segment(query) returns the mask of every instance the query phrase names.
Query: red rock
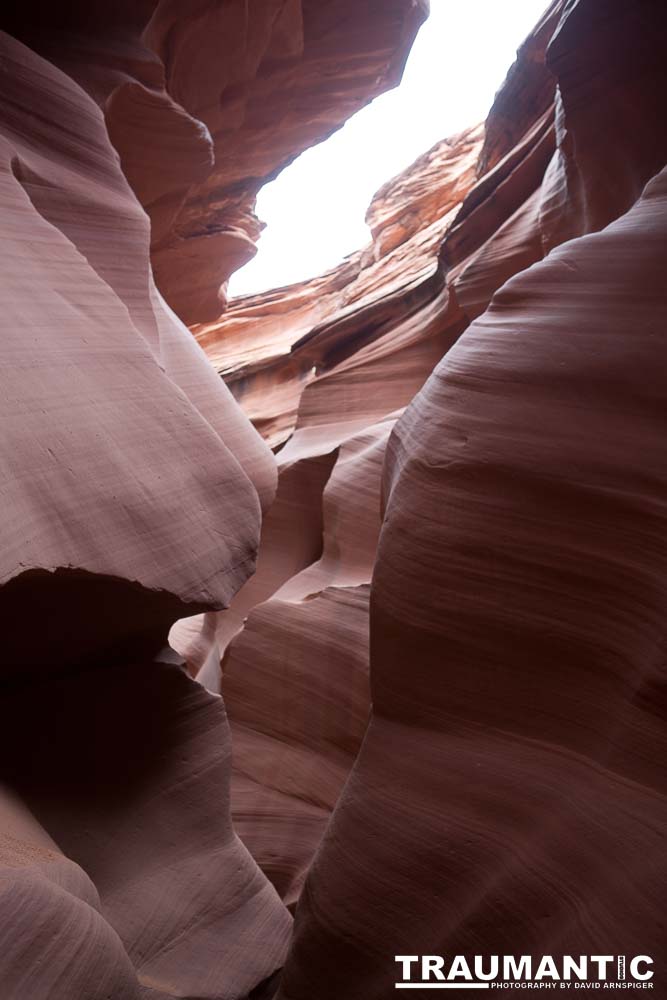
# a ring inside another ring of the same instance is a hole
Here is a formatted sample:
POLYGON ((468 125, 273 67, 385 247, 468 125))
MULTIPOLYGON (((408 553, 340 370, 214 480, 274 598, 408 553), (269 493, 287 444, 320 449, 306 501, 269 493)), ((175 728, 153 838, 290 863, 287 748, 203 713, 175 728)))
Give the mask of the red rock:
POLYGON ((374 237, 372 245, 348 258, 340 267, 316 279, 233 302, 220 320, 192 328, 197 339, 266 440, 274 447, 284 442, 296 425, 305 427, 337 417, 341 407, 328 398, 323 406, 323 418, 316 417, 309 400, 319 397, 318 383, 326 384, 327 397, 342 376, 347 382, 341 417, 359 430, 407 404, 444 352, 442 343, 431 349, 427 307, 439 318, 443 308, 431 306, 443 288, 436 264, 442 238, 473 183, 482 135, 479 126, 436 145, 411 168, 384 186, 372 201, 367 218, 374 237), (402 358, 404 385, 396 385, 390 374, 391 358, 399 349, 410 355, 410 346, 424 357, 415 362, 402 358), (360 370, 363 364, 369 370, 359 377, 363 388, 363 411, 357 411, 351 397, 349 369, 360 370), (397 310, 406 318, 405 329, 396 326, 397 310), (386 370, 381 373, 375 359, 384 355, 386 370), (415 330, 416 315, 421 323, 415 330))
MULTIPOLYGON (((342 10, 306 11, 306 56, 300 54, 301 4, 269 4, 245 23, 245 59, 221 73, 220 42, 237 55, 243 5, 200 4, 185 16, 166 5, 65 6, 42 15, 12 7, 4 23, 17 37, 1 34, 3 103, 0 112, 0 199, 3 210, 3 393, 3 540, 0 575, 6 696, 2 734, 4 778, 11 791, 3 809, 3 944, 0 975, 4 1000, 200 997, 221 1000, 258 995, 284 961, 291 925, 290 913, 233 830, 230 808, 230 735, 222 703, 159 654, 171 623, 184 615, 226 607, 255 568, 261 516, 276 492, 276 462, 192 337, 154 286, 149 253, 163 288, 173 259, 175 282, 166 292, 184 315, 183 286, 205 316, 227 271, 210 256, 216 242, 250 244, 252 200, 262 178, 396 79, 424 9, 400 0, 384 8, 355 4, 341 30, 342 10), (351 51, 345 85, 323 81, 308 113, 302 109, 270 149, 283 98, 279 93, 268 122, 266 92, 284 84, 294 97, 339 56, 350 26, 362 27, 356 42, 364 49, 375 34, 367 62, 351 51), (192 107, 224 134, 225 162, 192 107), (246 85, 255 120, 237 116, 239 97, 246 85), (196 259, 204 247, 209 267, 185 273, 184 258, 196 259), (238 234, 213 215, 237 218, 238 234), (241 130, 237 157, 228 139, 241 130), (207 56, 193 66, 191 46, 207 56), (203 223, 214 233, 201 240, 203 223)), ((319 554, 319 538, 304 564, 319 554)), ((240 258, 232 246, 230 271, 240 258)))
POLYGON ((309 866, 361 744, 369 716, 368 667, 368 585, 349 588, 331 587, 300 600, 275 597, 253 609, 240 636, 232 643, 225 658, 222 691, 232 725, 234 756, 232 798, 235 829, 287 904, 296 904, 309 866))
POLYGON ((324 5, 313 0, 268 0, 249 11, 247 0, 199 0, 185 12, 176 4, 153 1, 143 4, 94 5, 92 10, 73 4, 43 11, 39 22, 16 15, 10 29, 81 83, 103 107, 110 134, 130 183, 150 216, 153 225, 151 255, 157 286, 181 318, 192 323, 215 319, 224 308, 226 279, 253 255, 261 226, 253 211, 257 191, 303 150, 328 136, 371 99, 399 82, 406 56, 428 9, 426 0, 341 0, 324 5))
POLYGON ((394 954, 528 954, 642 951, 660 961, 665 948, 659 926, 664 884, 662 833, 665 821, 663 694, 659 681, 665 581, 660 347, 655 334, 667 317, 661 274, 667 242, 667 173, 641 185, 665 158, 665 131, 652 118, 657 91, 664 100, 665 75, 658 81, 657 63, 665 22, 655 9, 582 2, 566 7, 548 53, 559 84, 558 152, 540 190, 539 174, 547 163, 534 140, 504 154, 468 197, 443 246, 451 294, 476 319, 445 356, 395 427, 385 469, 385 513, 371 595, 371 687, 374 716, 301 895, 291 952, 278 995, 281 999, 384 998, 394 989, 394 954), (610 191, 595 180, 606 168, 608 132, 597 142, 591 93, 602 103, 627 70, 633 105, 643 109, 638 80, 651 91, 639 123, 610 165, 610 191), (589 190, 586 204, 564 195, 580 234, 609 227, 566 243, 540 262, 539 244, 554 240, 554 172, 571 156, 578 168, 577 190, 589 190), (512 260, 521 272, 485 302, 505 279, 512 260), (611 182, 622 159, 627 183, 611 182), (536 212, 543 196, 552 215, 536 212), (645 135, 653 127, 650 160, 645 135))
POLYGON ((101 915, 99 895, 90 879, 80 867, 66 858, 21 801, 4 789, 0 801, 1 834, 0 839, 0 904, 3 914, 2 943, 3 990, 7 996, 46 996, 53 992, 53 984, 66 982, 72 994, 98 1000, 111 996, 123 1000, 138 1000, 139 988, 135 971, 118 936, 101 915), (42 962, 35 960, 35 950, 42 957, 42 962))
MULTIPOLYGON (((20 44, 3 35, 5 105, 2 115, 3 285, 3 488, 4 532, 0 573, 6 610, 20 608, 49 616, 50 663, 72 662, 125 643, 129 637, 154 632, 158 647, 177 609, 225 606, 253 568, 260 518, 258 492, 266 505, 274 493, 274 461, 184 328, 167 309, 153 287, 148 260, 148 223, 119 169, 98 108, 70 78, 20 44), (111 608, 87 599, 88 579, 82 574, 95 575, 100 598, 106 586, 111 608), (65 604, 80 602, 81 631, 73 628, 65 604), (113 611, 113 592, 122 604, 113 611), (75 115, 77 131, 67 126, 75 115)), ((6 669, 40 661, 41 656, 17 626, 7 632, 6 669)))
MULTIPOLYGON (((290 931, 290 916, 233 831, 227 802, 232 752, 222 702, 186 677, 178 666, 164 662, 135 662, 42 683, 42 698, 29 686, 5 698, 6 717, 1 737, 4 778, 52 838, 54 861, 35 870, 35 886, 23 879, 14 890, 24 911, 17 929, 7 920, 12 949, 3 948, 1 980, 15 991, 5 995, 27 996, 25 983, 30 983, 30 997, 56 995, 166 998, 191 994, 209 1000, 244 996, 281 965, 290 931), (245 951, 253 939, 258 944, 253 957, 245 951), (58 931, 57 945, 44 942, 58 931), (53 965, 47 960, 52 948, 55 952, 53 965)), ((28 829, 19 851, 39 859, 39 846, 47 835, 28 829)))
POLYGON ((667 173, 661 173, 634 208, 605 231, 568 244, 509 283, 448 354, 398 425, 390 446, 386 510, 371 601, 371 680, 374 717, 303 894, 281 996, 303 998, 317 976, 319 996, 384 997, 393 984, 393 954, 562 953, 631 952, 661 956, 661 879, 656 868, 666 816, 662 767, 665 735, 656 680, 661 645, 664 584, 662 431, 655 406, 657 384, 655 324, 667 311, 667 301, 656 295, 667 236, 667 173))
POLYGON ((219 321, 219 284, 254 248, 254 193, 280 166, 397 78, 424 6, 401 2, 220 4, 199 0, 186 13, 165 2, 10 12, 3 35, 0 200, 3 206, 3 544, 0 570, 5 678, 2 817, 3 915, 0 978, 8 1000, 199 997, 211 1000, 383 1000, 393 992, 396 954, 640 952, 661 960, 665 804, 663 659, 666 562, 660 332, 667 318, 663 274, 667 232, 665 16, 653 2, 553 2, 519 52, 485 125, 440 143, 380 190, 368 211, 373 243, 325 276, 234 304, 219 321), (193 324, 195 341, 153 287, 149 253, 162 291, 193 324), (272 456, 200 350, 197 339, 276 455, 272 456), (197 684, 162 646, 170 633, 197 684))

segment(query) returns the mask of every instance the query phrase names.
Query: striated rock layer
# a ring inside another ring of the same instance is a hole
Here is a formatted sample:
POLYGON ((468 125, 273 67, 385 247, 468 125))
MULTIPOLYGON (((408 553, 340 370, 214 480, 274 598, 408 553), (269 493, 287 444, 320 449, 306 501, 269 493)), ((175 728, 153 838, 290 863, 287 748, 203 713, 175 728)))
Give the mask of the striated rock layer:
MULTIPOLYGON (((297 412, 302 426, 311 421, 305 414, 305 387, 348 360, 363 359, 363 347, 395 351, 397 317, 406 320, 428 302, 442 283, 437 267, 438 250, 447 229, 473 182, 483 131, 479 126, 437 145, 407 171, 379 190, 366 216, 373 235, 373 244, 348 258, 341 266, 319 278, 260 295, 234 301, 219 321, 192 327, 196 338, 264 438, 274 447, 283 443, 297 425, 297 412)), ((441 345, 420 368, 421 380, 399 389, 395 400, 397 386, 389 385, 373 411, 380 415, 407 403, 444 350, 441 345)), ((355 417, 350 403, 346 401, 339 418, 355 417)), ((421 344, 429 343, 428 329, 418 337, 421 344)), ((371 422, 362 414, 361 426, 371 422)))
POLYGON ((665 953, 660 911, 665 892, 664 672, 664 473, 660 334, 667 308, 661 275, 667 250, 665 78, 662 62, 667 25, 658 4, 554 2, 521 49, 482 131, 472 130, 437 147, 378 193, 368 214, 374 243, 319 279, 233 303, 219 322, 194 326, 195 335, 267 441, 278 450, 279 498, 264 524, 257 574, 226 612, 180 625, 171 637, 202 681, 221 688, 240 750, 232 786, 232 810, 254 855, 289 905, 299 896, 294 936, 278 995, 281 1000, 385 1000, 394 990, 396 954, 650 954, 659 978, 665 953), (358 601, 349 601, 351 579, 360 595, 370 592, 370 722, 346 784, 341 784, 359 741, 365 700, 348 648, 355 633, 354 659, 366 654, 358 601), (384 471, 382 487, 364 460, 354 469, 345 461, 351 447, 360 456, 371 444, 384 471), (348 691, 350 722, 345 749, 331 701, 348 691))
MULTIPOLYGON (((234 830, 230 810, 231 732, 222 701, 193 681, 165 642, 175 619, 225 609, 255 569, 262 515, 275 499, 275 459, 161 292, 182 316, 203 319, 220 311, 219 286, 251 246, 253 195, 265 177, 397 78, 424 9, 411 2, 316 5, 285 0, 259 4, 205 2, 183 6, 168 2, 100 4, 70 2, 36 11, 10 3, 0 23, 0 163, 2 324, 0 607, 3 619, 0 833, 2 879, 0 989, 3 1000, 166 1000, 171 997, 224 1000, 260 997, 284 961, 293 921, 288 909, 234 830), (336 64, 342 77, 337 83, 326 70, 336 64)), ((366 674, 359 670, 359 719, 332 726, 349 770, 364 728, 368 703, 366 674)), ((332 809, 339 785, 332 784, 326 804, 332 809)))
POLYGON ((381 475, 387 441, 397 419, 449 343, 436 324, 443 290, 437 264, 441 240, 473 182, 475 165, 481 149, 481 128, 474 128, 428 152, 413 168, 379 192, 369 212, 375 243, 323 278, 238 303, 218 322, 194 330, 217 365, 227 366, 226 379, 273 445, 291 437, 278 453, 279 484, 276 501, 264 521, 257 571, 225 612, 179 622, 169 637, 200 681, 224 697, 232 729, 235 752, 231 802, 235 824, 257 860, 290 907, 297 901, 307 870, 359 748, 368 718, 368 601, 380 525, 381 475), (403 327, 396 327, 396 310, 412 303, 403 327), (432 326, 413 323, 431 311, 432 326))
POLYGON ((267 504, 274 490, 274 460, 153 286, 148 256, 149 224, 120 170, 98 107, 72 79, 14 39, 3 34, 2 176, 3 386, 3 534, 0 599, 3 615, 3 781, 10 790, 1 828, 8 831, 0 981, 6 998, 182 996, 195 983, 198 997, 243 996, 282 963, 291 917, 232 830, 228 803, 230 742, 222 708, 175 668, 160 663, 168 626, 186 608, 223 608, 254 567, 262 499, 267 504), (255 936, 267 937, 260 959, 248 962, 239 955, 240 944, 255 936), (206 871, 206 892, 197 884, 206 871))
POLYGON ((303 150, 328 136, 371 99, 399 82, 405 58, 428 9, 427 0, 338 0, 324 5, 316 0, 197 0, 185 6, 166 0, 87 4, 79 0, 68 0, 54 8, 45 4, 38 19, 22 10, 6 17, 5 28, 41 52, 81 84, 102 107, 111 139, 121 157, 122 169, 151 219, 151 258, 158 288, 181 318, 191 323, 215 319, 223 309, 228 276, 253 257, 261 226, 253 211, 257 191, 303 150))
POLYGON ((2 1000, 384 1000, 394 993, 395 954, 650 954, 661 986, 665 884, 665 471, 661 335, 667 319, 666 15, 654 0, 554 0, 520 50, 486 123, 440 143, 378 192, 368 212, 372 244, 316 280, 224 306, 224 280, 254 249, 254 194, 283 164, 396 79, 425 8, 412 0, 288 0, 92 5, 71 1, 39 15, 10 4, 1 36, 0 179, 3 302, 1 606, 3 613, 0 970, 2 1000))

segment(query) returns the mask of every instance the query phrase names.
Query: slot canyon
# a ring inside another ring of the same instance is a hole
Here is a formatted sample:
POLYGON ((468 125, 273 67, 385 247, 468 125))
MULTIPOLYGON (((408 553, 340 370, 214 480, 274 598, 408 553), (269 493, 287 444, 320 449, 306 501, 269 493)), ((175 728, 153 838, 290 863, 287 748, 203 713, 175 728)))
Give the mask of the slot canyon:
MULTIPOLYGON (((64 0, 61 5, 10 1, 0 20, 1 451, 2 779, 0 786, 0 1000, 390 1000, 402 975, 394 956, 651 956, 653 1000, 667 1000, 665 915, 667 838, 667 351, 667 33, 667 6, 660 0, 554 0, 522 43, 485 121, 443 139, 378 190, 367 211, 370 242, 324 274, 269 291, 233 298, 227 281, 258 252, 257 194, 301 153, 330 136, 370 101, 399 84, 413 42, 429 13, 428 0, 64 0)), ((457 96, 432 93, 435 106, 457 96)))

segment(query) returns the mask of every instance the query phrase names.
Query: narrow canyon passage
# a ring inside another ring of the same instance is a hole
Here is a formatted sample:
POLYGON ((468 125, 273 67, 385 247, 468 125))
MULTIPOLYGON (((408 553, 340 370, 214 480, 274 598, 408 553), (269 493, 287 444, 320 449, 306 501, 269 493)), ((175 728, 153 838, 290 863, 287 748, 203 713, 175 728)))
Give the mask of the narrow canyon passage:
POLYGON ((227 282, 257 251, 256 196, 289 163, 399 81, 416 35, 428 15, 427 0, 221 0, 67 3, 55 8, 10 6, 0 31, 0 169, 2 296, 2 713, 0 1000, 389 1000, 397 990, 529 988, 641 988, 665 999, 665 616, 667 589, 665 373, 667 222, 667 10, 655 0, 553 0, 522 43, 485 120, 445 137, 378 189, 367 210, 369 243, 317 278, 230 299, 227 282), (513 976, 505 956, 525 957, 522 975, 513 976), (493 981, 483 982, 490 955, 501 957, 493 981))

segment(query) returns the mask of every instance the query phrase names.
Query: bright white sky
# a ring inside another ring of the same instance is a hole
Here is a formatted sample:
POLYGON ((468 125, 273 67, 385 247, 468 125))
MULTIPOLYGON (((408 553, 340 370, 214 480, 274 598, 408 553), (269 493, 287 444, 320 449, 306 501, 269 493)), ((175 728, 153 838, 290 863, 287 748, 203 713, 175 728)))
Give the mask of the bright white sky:
POLYGON ((376 189, 440 140, 484 119, 520 45, 546 8, 548 0, 431 0, 431 14, 416 39, 400 87, 383 95, 350 119, 344 127, 323 143, 306 151, 258 195, 257 214, 268 225, 261 236, 257 256, 231 278, 229 292, 233 297, 267 290, 317 275, 336 265, 344 256, 364 246, 371 238, 363 217, 376 189))

